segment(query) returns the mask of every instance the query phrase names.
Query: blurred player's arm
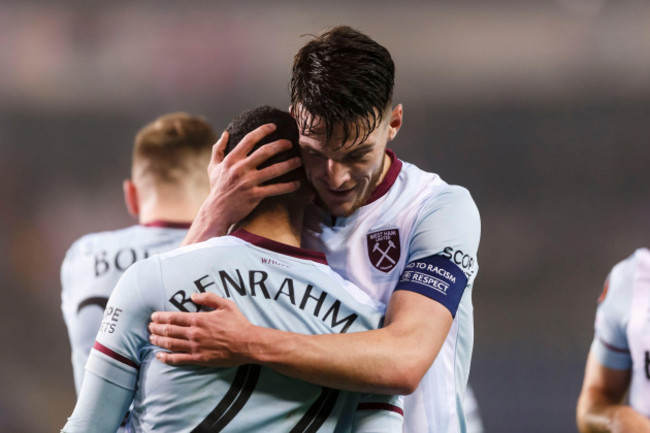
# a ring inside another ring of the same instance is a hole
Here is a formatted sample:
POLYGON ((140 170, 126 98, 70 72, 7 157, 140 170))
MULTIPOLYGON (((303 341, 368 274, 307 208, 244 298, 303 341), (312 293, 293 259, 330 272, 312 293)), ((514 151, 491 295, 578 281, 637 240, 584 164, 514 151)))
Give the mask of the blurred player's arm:
POLYGON ((75 390, 78 396, 80 391, 84 373, 84 367, 95 340, 96 335, 102 321, 104 309, 108 298, 96 295, 106 291, 106 282, 98 279, 94 271, 96 267, 95 249, 90 236, 85 236, 73 244, 67 252, 61 268, 61 284, 62 288, 61 305, 63 316, 68 332, 72 355, 71 357, 74 376, 75 390))
POLYGON ((262 185, 267 181, 286 173, 300 166, 302 162, 298 157, 258 170, 258 166, 271 157, 290 148, 292 144, 287 140, 279 140, 264 145, 250 155, 247 155, 258 141, 275 130, 275 125, 267 123, 246 135, 238 145, 224 158, 224 152, 229 139, 226 131, 213 147, 208 171, 210 182, 210 193, 199 210, 182 244, 187 245, 206 240, 212 237, 225 235, 231 226, 247 216, 263 198, 290 193, 300 187, 298 181, 266 185, 262 185))
POLYGON ((134 391, 120 387, 90 372, 86 372, 77 403, 72 414, 61 431, 65 433, 115 433, 121 424, 133 398, 134 391))
POLYGON ((581 433, 598 433, 602 432, 621 433, 650 432, 650 420, 622 402, 629 386, 631 373, 629 369, 618 370, 609 368, 601 364, 594 354, 590 351, 587 361, 583 386, 578 400, 577 411, 577 424, 581 433))

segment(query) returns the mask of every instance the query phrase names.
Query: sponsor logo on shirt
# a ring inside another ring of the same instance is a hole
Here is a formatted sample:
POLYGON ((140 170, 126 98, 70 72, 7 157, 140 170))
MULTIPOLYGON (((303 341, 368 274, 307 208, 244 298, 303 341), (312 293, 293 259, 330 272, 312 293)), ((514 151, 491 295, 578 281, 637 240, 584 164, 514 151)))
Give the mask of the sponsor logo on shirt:
POLYGON ((397 228, 374 232, 367 235, 368 256, 371 263, 375 268, 383 272, 387 273, 394 269, 399 260, 401 250, 400 243, 399 230, 397 228))

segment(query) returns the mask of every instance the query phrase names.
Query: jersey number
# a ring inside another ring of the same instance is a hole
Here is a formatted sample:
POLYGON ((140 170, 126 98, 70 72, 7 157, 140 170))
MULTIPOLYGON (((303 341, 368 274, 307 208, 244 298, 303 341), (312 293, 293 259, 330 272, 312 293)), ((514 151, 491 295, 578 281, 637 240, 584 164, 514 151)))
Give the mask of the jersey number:
MULTIPOLYGON (((194 429, 191 433, 214 433, 221 432, 243 408, 252 394, 259 378, 261 369, 260 365, 245 365, 238 368, 231 386, 222 399, 207 417, 194 429)), ((289 433, 313 433, 318 431, 333 409, 337 399, 339 391, 324 387, 320 395, 296 425, 289 433)))

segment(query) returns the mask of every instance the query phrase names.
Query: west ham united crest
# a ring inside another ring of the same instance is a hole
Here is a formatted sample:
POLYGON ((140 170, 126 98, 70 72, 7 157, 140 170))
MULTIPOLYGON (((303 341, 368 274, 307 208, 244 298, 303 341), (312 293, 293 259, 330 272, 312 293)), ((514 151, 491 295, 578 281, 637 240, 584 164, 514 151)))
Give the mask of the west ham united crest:
POLYGON ((398 229, 389 229, 367 234, 367 240, 369 260, 375 268, 383 272, 390 272, 396 266, 400 256, 400 242, 398 229))

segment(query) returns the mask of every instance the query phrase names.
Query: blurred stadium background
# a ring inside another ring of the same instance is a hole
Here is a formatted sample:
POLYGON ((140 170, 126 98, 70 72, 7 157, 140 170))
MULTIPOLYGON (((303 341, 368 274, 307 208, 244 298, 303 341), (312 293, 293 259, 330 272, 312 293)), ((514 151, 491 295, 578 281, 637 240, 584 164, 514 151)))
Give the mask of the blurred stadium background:
POLYGON ((64 423, 75 401, 66 332, 60 313, 59 265, 69 244, 83 233, 122 227, 132 223, 122 205, 121 180, 128 175, 132 137, 139 127, 164 112, 181 110, 205 115, 220 131, 234 114, 261 103, 288 107, 288 79, 293 54, 307 39, 300 36, 335 24, 348 24, 365 32, 391 50, 397 67, 396 101, 405 105, 405 125, 392 147, 400 157, 470 189, 482 213, 483 233, 479 254, 480 270, 475 289, 476 341, 471 378, 488 432, 574 432, 574 411, 592 331, 595 304, 608 269, 641 245, 650 245, 650 3, 642 0, 493 0, 383 1, 310 3, 286 0, 277 2, 161 1, 124 2, 0 1, 0 245, 3 257, 0 261, 0 432, 56 432, 64 423))

